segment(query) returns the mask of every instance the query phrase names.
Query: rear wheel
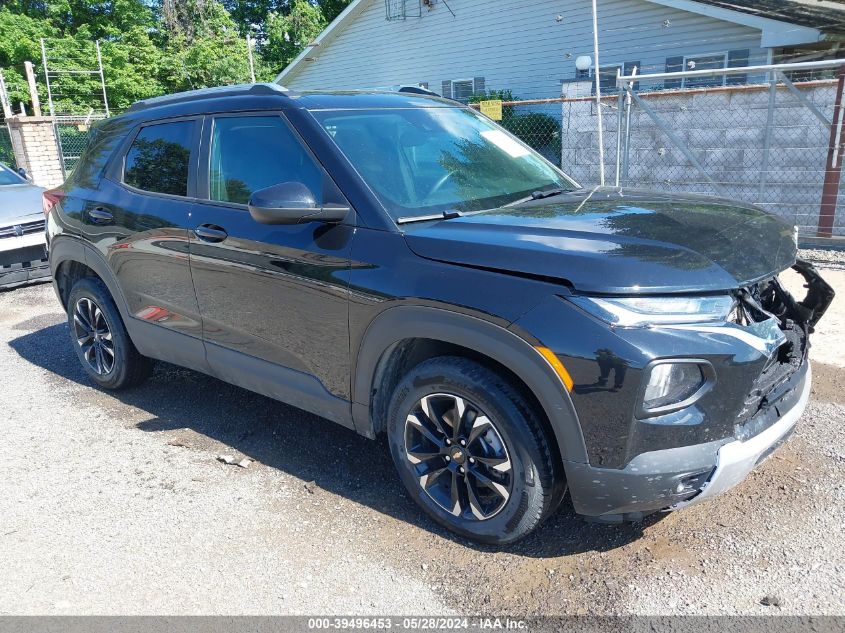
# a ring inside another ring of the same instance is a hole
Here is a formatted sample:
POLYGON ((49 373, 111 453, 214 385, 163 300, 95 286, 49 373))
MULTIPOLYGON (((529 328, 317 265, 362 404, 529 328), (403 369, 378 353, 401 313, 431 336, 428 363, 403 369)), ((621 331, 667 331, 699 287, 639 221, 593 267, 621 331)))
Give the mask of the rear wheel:
POLYGON ((487 367, 465 358, 442 357, 426 361, 411 370, 398 386, 391 401, 388 433, 391 452, 401 479, 413 499, 437 522, 462 535, 482 542, 504 544, 523 538, 537 527, 557 505, 555 482, 558 472, 537 414, 519 390, 487 367))
POLYGON ((68 302, 68 322, 72 343, 83 368, 91 379, 104 388, 116 390, 134 386, 144 381, 151 374, 152 360, 140 354, 130 339, 114 302, 107 288, 99 279, 87 277, 78 281, 71 290, 68 302))

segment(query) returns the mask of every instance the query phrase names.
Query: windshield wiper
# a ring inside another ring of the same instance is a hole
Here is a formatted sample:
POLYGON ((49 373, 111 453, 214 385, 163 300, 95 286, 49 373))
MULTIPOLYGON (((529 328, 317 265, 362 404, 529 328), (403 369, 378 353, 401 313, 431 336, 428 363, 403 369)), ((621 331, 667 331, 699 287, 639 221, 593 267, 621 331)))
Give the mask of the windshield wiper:
POLYGON ((561 188, 555 188, 553 189, 537 191, 533 192, 530 197, 531 200, 537 200, 555 196, 570 192, 569 190, 561 188))
POLYGON ((531 195, 519 199, 504 205, 503 208, 516 206, 531 201, 538 200, 563 194, 571 192, 571 190, 560 188, 556 188, 554 189, 534 191, 531 195))
POLYGON ((401 217, 396 220, 397 224, 407 224, 427 221, 453 219, 462 216, 463 212, 456 210, 448 210, 435 214, 401 217))

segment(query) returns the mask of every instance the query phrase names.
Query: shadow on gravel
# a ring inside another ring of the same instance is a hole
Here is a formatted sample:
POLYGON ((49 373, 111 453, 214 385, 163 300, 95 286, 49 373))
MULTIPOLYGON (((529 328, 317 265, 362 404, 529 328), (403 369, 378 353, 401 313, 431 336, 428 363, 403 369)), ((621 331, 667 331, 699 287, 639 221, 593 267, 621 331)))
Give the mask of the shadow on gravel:
MULTIPOLYGON (((403 521, 421 526, 434 533, 480 551, 496 551, 502 549, 482 545, 457 537, 428 519, 405 495, 395 471, 385 442, 368 440, 347 429, 298 409, 228 384, 203 374, 164 363, 158 363, 150 381, 130 391, 109 393, 116 401, 148 412, 151 418, 136 425, 142 431, 157 432, 188 428, 230 446, 234 450, 266 465, 286 472, 304 481, 403 521)), ((569 501, 565 500, 560 510, 533 535, 506 550, 514 554, 533 557, 555 557, 590 551, 609 551, 640 538, 644 528, 659 521, 662 515, 653 515, 641 523, 612 526, 586 523, 575 515, 569 501)), ((53 373, 58 377, 92 387, 69 344, 66 324, 60 323, 32 332, 11 341, 10 346, 24 359, 53 373)))

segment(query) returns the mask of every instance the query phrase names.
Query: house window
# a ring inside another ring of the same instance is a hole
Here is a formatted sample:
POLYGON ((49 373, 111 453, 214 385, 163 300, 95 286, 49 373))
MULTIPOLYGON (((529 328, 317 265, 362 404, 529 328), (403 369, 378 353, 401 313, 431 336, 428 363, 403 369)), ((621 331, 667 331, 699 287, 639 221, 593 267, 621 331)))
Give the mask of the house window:
POLYGON ((604 65, 599 68, 599 83, 602 93, 611 93, 617 91, 617 74, 622 71, 622 64, 617 64, 613 65, 604 65))
MULTIPOLYGON (((623 64, 616 64, 602 65, 599 70, 599 83, 602 93, 612 94, 618 92, 617 79, 618 74, 629 75, 633 72, 634 68, 640 68, 640 61, 630 61, 623 64)), ((633 82, 635 91, 639 86, 639 82, 633 82)), ((586 77, 590 76, 588 69, 586 77)), ((592 93, 595 94, 595 86, 592 93)))
MULTIPOLYGON (((683 71, 722 69, 727 66, 727 53, 718 53, 714 54, 690 56, 684 56, 683 71)), ((710 77, 685 77, 682 84, 684 88, 692 88, 716 86, 724 86, 725 78, 724 74, 710 77)))
POLYGON ((472 97, 474 93, 474 83, 472 79, 467 80, 457 80, 452 82, 452 98, 455 100, 465 104, 469 102, 470 97, 472 97))

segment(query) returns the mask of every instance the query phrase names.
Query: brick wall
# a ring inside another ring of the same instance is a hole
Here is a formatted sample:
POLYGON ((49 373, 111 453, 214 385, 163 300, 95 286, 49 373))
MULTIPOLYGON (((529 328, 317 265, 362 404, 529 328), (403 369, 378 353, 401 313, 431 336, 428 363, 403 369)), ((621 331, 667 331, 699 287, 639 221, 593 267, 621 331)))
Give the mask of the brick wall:
POLYGON ((7 121, 17 165, 24 168, 31 177, 34 184, 47 188, 51 188, 61 185, 64 180, 56 135, 52 117, 36 117, 18 116, 7 119, 7 121))

